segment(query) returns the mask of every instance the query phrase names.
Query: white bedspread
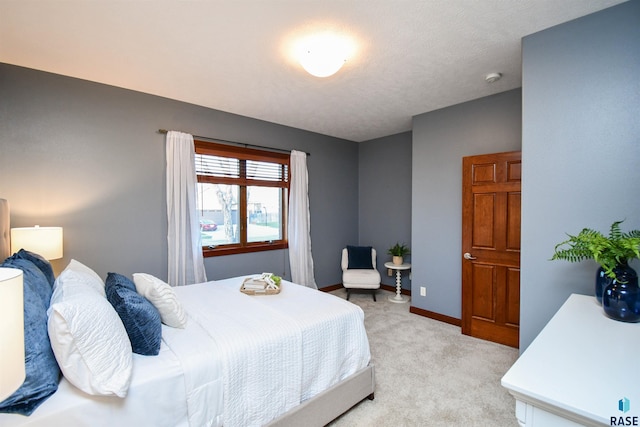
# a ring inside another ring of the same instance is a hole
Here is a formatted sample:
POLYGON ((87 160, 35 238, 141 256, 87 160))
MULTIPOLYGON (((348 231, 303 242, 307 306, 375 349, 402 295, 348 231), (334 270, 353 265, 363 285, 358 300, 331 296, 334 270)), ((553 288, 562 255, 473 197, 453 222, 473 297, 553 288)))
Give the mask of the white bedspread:
POLYGON ((189 317, 186 329, 176 329, 163 326, 163 341, 159 356, 134 355, 133 378, 127 398, 88 396, 63 379, 57 392, 46 401, 29 417, 0 413, 0 426, 59 427, 79 426, 104 427, 116 425, 138 426, 195 427, 211 426, 244 427, 264 425, 285 412, 367 366, 370 360, 369 345, 364 326, 364 314, 359 307, 335 296, 284 281, 279 295, 248 296, 239 291, 244 277, 174 288, 189 317))
POLYGON ((184 391, 188 420, 188 425, 207 427, 222 425, 223 401, 223 395, 222 391, 223 383, 221 358, 217 356, 219 352, 216 342, 210 339, 208 334, 198 322, 192 321, 187 324, 186 329, 179 329, 163 326, 163 342, 172 350, 180 364, 184 375, 184 391))
MULTIPOLYGON (((297 326, 301 332, 303 352, 301 381, 302 402, 308 399, 368 365, 370 358, 370 348, 364 325, 364 313, 358 306, 327 293, 310 289, 284 280, 282 291, 279 295, 257 296, 249 297, 256 303, 284 314, 289 318, 288 323, 297 326)), ((216 281, 216 285, 222 285, 236 291, 241 281, 237 277, 220 281, 216 281)))
MULTIPOLYGON (((115 396, 90 396, 79 390, 63 378, 60 383, 58 390, 29 416, 9 414, 0 414, 0 426, 5 427, 25 426, 34 427, 72 427, 79 426, 102 427, 123 426, 165 426, 188 427, 189 423, 184 375, 182 365, 174 352, 163 342, 158 356, 149 356, 133 355, 133 377, 127 397, 123 399, 115 396)), ((195 326, 183 331, 183 337, 192 336, 187 341, 198 340, 191 332, 199 333, 199 327, 195 326)), ((218 375, 221 384, 221 368, 218 375)), ((167 330, 163 326, 163 333, 167 330)), ((222 412, 222 406, 218 409, 222 412)))
POLYGON ((223 354, 224 398, 224 423, 226 427, 263 425, 271 420, 366 366, 370 359, 369 346, 363 322, 364 314, 360 308, 335 296, 284 281, 279 295, 248 296, 238 291, 244 277, 230 279, 180 288, 176 290, 190 317, 201 325, 207 331, 223 354))

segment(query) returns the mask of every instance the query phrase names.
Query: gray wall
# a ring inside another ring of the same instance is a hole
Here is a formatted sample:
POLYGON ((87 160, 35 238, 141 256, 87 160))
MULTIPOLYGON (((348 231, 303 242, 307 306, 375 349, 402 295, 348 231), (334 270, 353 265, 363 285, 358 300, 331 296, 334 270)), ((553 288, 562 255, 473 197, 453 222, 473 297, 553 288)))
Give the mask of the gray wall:
MULTIPOLYGON (((640 179, 640 2, 632 1, 524 38, 523 43, 523 90, 510 91, 414 117, 413 131, 358 144, 162 98, 27 69, 0 64, 0 196, 12 202, 12 226, 57 225, 65 226, 65 259, 53 263, 59 270, 73 257, 95 268, 102 275, 112 270, 127 274, 142 270, 166 278, 166 218, 164 196, 164 137, 155 132, 159 128, 187 130, 196 134, 310 152, 309 165, 312 236, 316 278, 320 287, 340 283, 339 254, 343 246, 356 242, 377 247, 383 263, 389 242, 406 241, 412 248, 412 306, 460 318, 461 278, 461 160, 463 156, 521 149, 523 154, 521 350, 525 349, 571 292, 593 294, 595 263, 548 262, 555 244, 563 239, 566 232, 576 232, 586 225, 606 232, 612 221, 625 218, 624 229, 640 228, 640 200, 636 186, 640 179), (427 297, 419 297, 419 286, 427 286, 427 297), (389 183, 395 178, 401 183, 396 188, 389 183)), ((287 251, 210 258, 205 261, 209 278, 280 269, 289 276, 287 251)))
POLYGON ((557 261, 549 262, 554 246, 566 237, 564 233, 577 233, 584 227, 599 229, 606 234, 612 221, 624 219, 623 230, 640 229, 640 80, 640 1, 632 1, 523 38, 523 193, 522 220, 521 325, 520 350, 524 350, 571 293, 593 294, 596 264, 592 262, 573 264, 557 261))
POLYGON ((456 318, 461 318, 461 284, 462 160, 463 156, 521 150, 521 90, 517 89, 416 116, 413 120, 412 174, 412 277, 412 306, 456 318), (420 286, 426 286, 426 297, 420 297, 420 286))
MULTIPOLYGON (((376 247, 378 255, 377 267, 380 272, 383 284, 395 286, 395 276, 389 277, 383 263, 391 260, 391 256, 387 254, 387 249, 397 242, 404 243, 411 247, 411 152, 412 136, 411 131, 360 143, 359 148, 359 244, 376 247)), ((409 276, 405 274, 402 278, 402 288, 410 288, 409 276)), ((405 261, 411 262, 411 255, 405 257, 405 261)))
MULTIPOLYGON (((132 91, 0 63, 0 197, 10 201, 12 226, 59 225, 64 227, 65 238, 64 259, 52 262, 58 273, 72 257, 86 263, 103 276, 110 270, 122 273, 147 272, 166 279, 167 272, 164 135, 156 133, 159 128, 182 130, 196 134, 272 147, 303 150, 312 154, 308 159, 312 238, 316 279, 319 287, 341 283, 339 253, 343 245, 358 240, 358 147, 356 143, 132 91)), ((289 277, 287 250, 258 253, 207 258, 205 262, 208 278, 213 279, 271 270, 289 277)))

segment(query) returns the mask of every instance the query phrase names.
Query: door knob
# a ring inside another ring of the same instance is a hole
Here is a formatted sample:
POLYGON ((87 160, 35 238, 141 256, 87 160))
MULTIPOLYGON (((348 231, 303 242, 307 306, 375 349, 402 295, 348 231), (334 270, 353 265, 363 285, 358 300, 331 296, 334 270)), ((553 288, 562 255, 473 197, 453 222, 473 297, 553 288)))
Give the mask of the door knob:
POLYGON ((463 259, 470 260, 474 260, 478 258, 472 256, 469 252, 465 252, 467 253, 464 253, 463 257, 465 258, 463 259))

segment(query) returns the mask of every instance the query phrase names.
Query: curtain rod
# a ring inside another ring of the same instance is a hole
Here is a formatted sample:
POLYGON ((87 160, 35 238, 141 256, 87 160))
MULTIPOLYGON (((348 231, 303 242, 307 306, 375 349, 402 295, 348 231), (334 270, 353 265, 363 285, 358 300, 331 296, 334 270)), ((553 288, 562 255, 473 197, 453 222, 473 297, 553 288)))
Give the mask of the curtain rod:
MULTIPOLYGON (((196 135, 192 135, 195 139, 199 139, 208 140, 212 142, 221 142, 226 144, 237 145, 245 147, 258 148, 273 151, 286 153, 290 153, 292 150, 283 149, 258 145, 239 142, 203 136, 196 135)), ((163 129, 159 129, 157 133, 163 134, 167 134, 169 130, 163 129)), ((304 153, 308 156, 312 156, 309 152, 304 153)))

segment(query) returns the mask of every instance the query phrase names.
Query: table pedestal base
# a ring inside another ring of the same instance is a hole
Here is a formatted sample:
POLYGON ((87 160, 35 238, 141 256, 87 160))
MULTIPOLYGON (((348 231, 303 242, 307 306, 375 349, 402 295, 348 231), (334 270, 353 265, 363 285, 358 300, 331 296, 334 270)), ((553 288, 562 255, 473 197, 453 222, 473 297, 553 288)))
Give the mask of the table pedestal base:
POLYGON ((395 303, 404 303, 408 302, 408 299, 400 295, 395 295, 394 296, 390 296, 389 295, 388 300, 395 303))
POLYGON ((406 303, 408 300, 401 295, 401 272, 400 270, 396 270, 396 295, 392 297, 389 297, 389 301, 396 303, 406 303))

